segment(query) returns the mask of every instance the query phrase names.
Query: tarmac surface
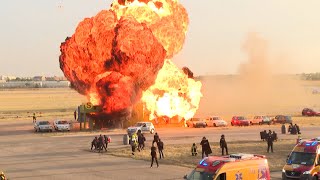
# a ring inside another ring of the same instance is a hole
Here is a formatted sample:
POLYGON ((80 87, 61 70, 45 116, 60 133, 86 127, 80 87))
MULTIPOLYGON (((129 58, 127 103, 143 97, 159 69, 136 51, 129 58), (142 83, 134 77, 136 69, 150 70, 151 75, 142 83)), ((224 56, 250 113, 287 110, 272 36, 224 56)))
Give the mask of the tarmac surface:
MULTIPOLYGON (((90 144, 94 136, 100 135, 100 132, 81 132, 59 133, 34 133, 33 128, 33 124, 28 120, 21 120, 14 122, 4 121, 0 121, 0 141, 1 145, 0 152, 0 170, 4 171, 9 179, 31 179, 35 180, 39 179, 111 179, 157 179, 161 180, 182 179, 183 176, 191 171, 190 168, 168 165, 162 165, 160 160, 160 168, 150 168, 150 162, 125 158, 116 157, 105 154, 94 153, 89 150, 90 144)), ((166 128, 156 129, 162 140, 169 144, 181 144, 193 142, 199 142, 204 135, 212 142, 217 142, 221 134, 225 134, 229 141, 241 141, 260 140, 259 132, 265 129, 275 130, 281 139, 296 139, 298 136, 280 134, 280 125, 244 127, 210 128, 203 128, 199 129, 189 128, 166 128)), ((111 135, 112 141, 109 146, 111 150, 119 147, 123 147, 123 136, 126 130, 116 130, 114 131, 104 131, 103 134, 111 135)), ((304 138, 318 137, 319 127, 308 126, 310 127, 301 127, 304 138)), ((279 172, 272 172, 272 179, 281 179, 281 173, 279 172)), ((146 136, 147 141, 152 139, 152 134, 146 136)))

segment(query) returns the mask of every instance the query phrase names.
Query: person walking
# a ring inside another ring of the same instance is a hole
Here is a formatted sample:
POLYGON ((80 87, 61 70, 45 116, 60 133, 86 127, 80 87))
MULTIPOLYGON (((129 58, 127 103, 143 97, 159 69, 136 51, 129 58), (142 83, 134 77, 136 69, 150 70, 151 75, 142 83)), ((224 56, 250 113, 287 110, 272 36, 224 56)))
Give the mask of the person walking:
POLYGON ((160 138, 159 141, 157 145, 159 153, 160 159, 164 158, 163 150, 164 148, 164 144, 161 140, 160 138))
POLYGON ((91 151, 93 148, 93 146, 96 151, 97 147, 98 139, 96 136, 91 143, 91 151))
POLYGON ((268 135, 267 133, 267 139, 266 139, 268 147, 267 148, 267 152, 269 153, 270 148, 272 153, 273 153, 273 143, 274 139, 273 138, 272 133, 269 133, 272 131, 269 131, 268 135))
POLYGON ((143 150, 144 144, 144 139, 145 139, 142 133, 138 135, 138 151, 143 150))
POLYGON ((99 138, 98 139, 98 149, 100 154, 101 150, 105 149, 106 151, 106 148, 104 144, 104 139, 102 135, 100 134, 99 138))
POLYGON ((195 143, 194 142, 191 148, 192 157, 193 156, 197 156, 197 147, 195 143))
POLYGON ((220 147, 222 150, 222 155, 224 155, 224 151, 226 150, 226 155, 228 155, 228 149, 227 144, 225 138, 225 137, 222 133, 220 140, 220 147))
POLYGON ((212 153, 212 152, 209 142, 206 138, 207 137, 203 137, 201 142, 200 143, 201 147, 202 145, 202 157, 203 159, 205 154, 207 158, 208 156, 208 155, 212 153))
POLYGON ((154 160, 156 163, 158 168, 159 166, 157 158, 156 148, 152 143, 151 152, 151 156, 152 160, 151 158, 151 164, 150 168, 154 167, 153 166, 154 160))

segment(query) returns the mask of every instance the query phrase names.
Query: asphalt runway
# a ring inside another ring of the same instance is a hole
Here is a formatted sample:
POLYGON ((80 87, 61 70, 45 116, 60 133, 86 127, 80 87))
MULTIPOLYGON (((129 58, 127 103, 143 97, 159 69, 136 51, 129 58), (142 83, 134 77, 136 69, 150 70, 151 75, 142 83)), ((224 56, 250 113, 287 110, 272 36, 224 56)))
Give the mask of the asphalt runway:
MULTIPOLYGON (((0 141, 1 145, 0 152, 0 170, 3 170, 10 179, 96 179, 180 179, 192 169, 188 168, 168 165, 161 165, 161 160, 159 168, 150 168, 150 162, 136 160, 129 158, 124 158, 114 157, 109 155, 89 152, 90 143, 94 136, 100 135, 100 132, 91 132, 49 133, 33 133, 33 124, 28 120, 20 120, 16 122, 0 121, 0 141)), ((280 139, 294 139, 298 136, 290 135, 280 135, 280 125, 263 126, 241 127, 213 128, 203 128, 199 129, 189 128, 183 128, 157 129, 161 139, 168 144, 180 144, 194 142, 199 142, 204 135, 212 142, 217 142, 221 134, 225 134, 228 141, 241 141, 260 140, 259 132, 265 129, 278 132, 280 139)), ((109 147, 114 148, 123 147, 122 142, 125 130, 118 130, 114 131, 105 131, 102 133, 111 136, 112 142, 109 147)), ((318 137, 319 127, 310 127, 301 127, 304 138, 318 137)), ((271 179, 280 179, 280 172, 274 172, 271 179)), ((149 141, 153 138, 151 134, 145 135, 149 141)))

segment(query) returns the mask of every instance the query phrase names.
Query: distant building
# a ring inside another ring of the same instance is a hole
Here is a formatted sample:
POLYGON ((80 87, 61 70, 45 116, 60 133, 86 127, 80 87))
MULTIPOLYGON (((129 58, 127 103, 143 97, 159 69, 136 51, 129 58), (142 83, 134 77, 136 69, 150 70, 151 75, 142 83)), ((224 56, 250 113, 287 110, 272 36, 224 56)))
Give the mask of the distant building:
POLYGON ((44 76, 34 76, 33 79, 33 81, 46 81, 46 77, 44 76))

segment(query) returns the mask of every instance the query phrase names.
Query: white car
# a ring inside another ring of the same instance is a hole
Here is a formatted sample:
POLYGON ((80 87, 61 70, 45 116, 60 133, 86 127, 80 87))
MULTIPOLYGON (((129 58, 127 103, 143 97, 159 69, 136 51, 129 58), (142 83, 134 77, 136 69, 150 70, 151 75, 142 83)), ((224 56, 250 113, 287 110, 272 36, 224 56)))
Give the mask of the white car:
POLYGON ((50 123, 49 121, 39 121, 35 123, 34 126, 35 132, 39 132, 44 131, 52 132, 53 131, 53 127, 50 123))
POLYGON ((214 127, 227 126, 227 122, 219 117, 217 116, 210 116, 212 117, 208 117, 206 120, 206 125, 209 127, 214 127))
POLYGON ((153 124, 154 123, 148 122, 137 122, 134 126, 128 127, 127 131, 129 135, 135 133, 139 130, 141 130, 142 133, 147 133, 145 132, 153 134, 155 132, 155 128, 153 124))
POLYGON ((54 120, 53 126, 54 124, 54 129, 57 131, 70 131, 71 127, 70 129, 70 125, 67 121, 63 120, 56 120, 55 122, 54 120))

